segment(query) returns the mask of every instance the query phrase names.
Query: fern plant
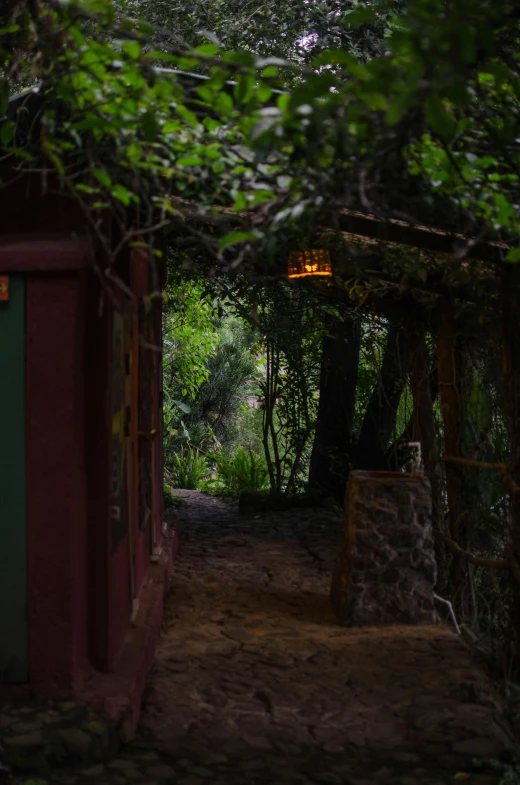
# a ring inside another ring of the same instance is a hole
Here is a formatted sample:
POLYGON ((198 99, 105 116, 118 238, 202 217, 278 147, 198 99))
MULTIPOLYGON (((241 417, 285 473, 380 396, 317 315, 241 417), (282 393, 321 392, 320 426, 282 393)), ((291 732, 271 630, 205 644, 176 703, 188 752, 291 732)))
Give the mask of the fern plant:
POLYGON ((217 474, 215 479, 207 483, 207 489, 219 494, 231 496, 239 496, 242 492, 259 493, 266 492, 269 488, 269 476, 266 462, 263 456, 255 455, 252 450, 246 450, 240 445, 233 456, 227 456, 223 453, 214 454, 212 457, 216 465, 217 474))
POLYGON ((173 455, 172 460, 172 474, 176 487, 195 490, 199 488, 202 480, 207 476, 209 471, 206 458, 195 449, 187 446, 183 446, 179 453, 173 455))

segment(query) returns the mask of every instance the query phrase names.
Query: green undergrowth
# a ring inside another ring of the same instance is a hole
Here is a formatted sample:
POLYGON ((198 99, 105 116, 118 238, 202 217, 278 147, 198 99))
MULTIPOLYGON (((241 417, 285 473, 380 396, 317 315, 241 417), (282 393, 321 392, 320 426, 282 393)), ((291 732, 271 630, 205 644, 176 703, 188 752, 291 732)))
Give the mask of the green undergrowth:
POLYGON ((195 448, 190 446, 183 446, 180 451, 172 456, 172 478, 175 484, 175 487, 192 490, 199 489, 202 481, 208 476, 209 470, 206 457, 195 448))
POLYGON ((170 485, 165 482, 163 488, 164 509, 165 513, 172 512, 182 506, 186 504, 185 500, 180 497, 175 495, 174 490, 170 485))
POLYGON ((205 455, 192 446, 184 446, 173 458, 170 482, 164 484, 165 510, 174 509, 183 501, 174 495, 174 488, 198 490, 215 495, 235 498, 244 493, 264 494, 269 492, 269 474, 265 458, 252 450, 239 446, 234 453, 216 452, 205 455))
POLYGON ((210 457, 216 468, 215 478, 203 483, 202 490, 219 495, 237 497, 243 493, 267 493, 269 489, 269 476, 266 462, 263 456, 256 455, 252 450, 246 450, 240 445, 231 457, 221 453, 214 454, 210 457))

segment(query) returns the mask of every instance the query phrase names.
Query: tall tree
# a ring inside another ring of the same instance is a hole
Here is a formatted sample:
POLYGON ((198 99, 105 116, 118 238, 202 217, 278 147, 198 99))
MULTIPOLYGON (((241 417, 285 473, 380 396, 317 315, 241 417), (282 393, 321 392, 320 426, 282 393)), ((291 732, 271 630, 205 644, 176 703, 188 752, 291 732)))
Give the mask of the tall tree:
POLYGON ((354 411, 358 374, 361 333, 361 317, 345 314, 330 317, 327 324, 328 333, 323 339, 320 381, 320 395, 316 429, 310 464, 309 487, 323 494, 332 496, 342 503, 344 494, 345 480, 352 463, 352 446, 354 411))
POLYGON ((398 406, 407 380, 408 362, 407 353, 409 341, 409 331, 400 323, 392 322, 389 327, 380 373, 367 407, 361 428, 355 454, 355 469, 372 470, 388 469, 387 449, 391 436, 395 429, 398 406))

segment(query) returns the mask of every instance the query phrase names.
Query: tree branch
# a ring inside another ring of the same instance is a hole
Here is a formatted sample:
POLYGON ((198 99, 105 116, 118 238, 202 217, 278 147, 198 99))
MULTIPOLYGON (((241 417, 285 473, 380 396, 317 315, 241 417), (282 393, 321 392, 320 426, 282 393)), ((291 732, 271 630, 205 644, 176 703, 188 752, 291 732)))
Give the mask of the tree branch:
POLYGON ((452 456, 441 456, 428 462, 429 465, 437 462, 452 463, 456 463, 477 468, 494 470, 498 472, 500 478, 510 493, 516 494, 520 493, 520 486, 509 478, 507 466, 503 463, 498 463, 482 462, 475 460, 452 456))
MULTIPOLYGON (((462 549, 456 542, 439 531, 435 530, 434 532, 434 536, 441 540, 450 550, 470 563, 480 566, 486 566, 498 569, 509 569, 509 562, 505 559, 490 559, 478 557, 471 553, 462 549)), ((520 581, 520 567, 519 569, 519 583, 520 581)))

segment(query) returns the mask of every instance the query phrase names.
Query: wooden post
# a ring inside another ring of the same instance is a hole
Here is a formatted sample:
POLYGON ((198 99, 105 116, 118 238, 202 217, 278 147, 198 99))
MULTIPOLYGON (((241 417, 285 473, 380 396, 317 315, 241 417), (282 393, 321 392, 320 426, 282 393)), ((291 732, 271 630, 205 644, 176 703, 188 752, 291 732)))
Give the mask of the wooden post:
MULTIPOLYGON (((457 327, 453 303, 447 299, 441 309, 438 337, 438 383, 444 426, 444 450, 445 454, 456 458, 460 457, 461 407, 455 350, 457 327)), ((460 465, 454 462, 445 465, 448 505, 449 534, 462 548, 466 547, 463 515, 462 470, 460 465)), ((467 579, 467 564, 459 556, 454 556, 452 571, 452 584, 454 588, 456 605, 460 612, 464 610, 461 606, 462 600, 461 594, 467 579)))
MULTIPOLYGON (((510 463, 509 468, 510 480, 520 485, 520 316, 520 264, 505 264, 502 275, 502 312, 503 370, 505 395, 509 424, 510 448, 510 463)), ((510 501, 512 557, 520 563, 520 494, 511 493, 510 501)), ((514 581, 511 617, 512 631, 515 641, 517 655, 520 656, 520 586, 514 581)))
MULTIPOLYGON (((434 530, 444 530, 442 496, 443 486, 441 469, 438 462, 431 463, 432 459, 436 458, 438 454, 438 444, 430 378, 431 374, 430 361, 430 354, 426 339, 426 327, 424 321, 415 321, 411 329, 410 382, 413 399, 411 441, 417 441, 421 443, 424 463, 426 467, 426 474, 430 481, 432 492, 432 524, 434 530)), ((442 576, 445 559, 443 546, 439 542, 436 546, 436 557, 442 582, 442 576)))

